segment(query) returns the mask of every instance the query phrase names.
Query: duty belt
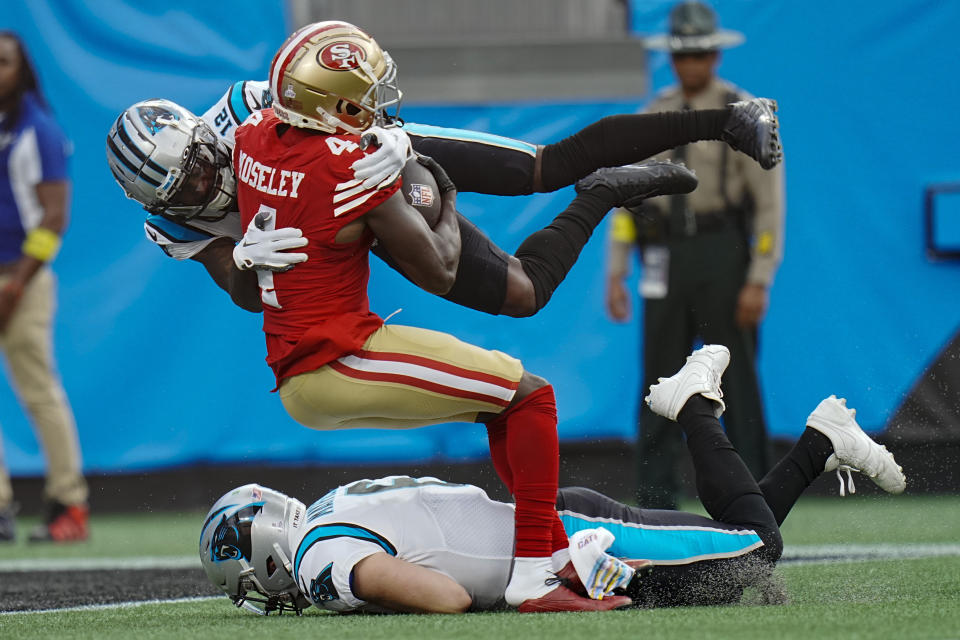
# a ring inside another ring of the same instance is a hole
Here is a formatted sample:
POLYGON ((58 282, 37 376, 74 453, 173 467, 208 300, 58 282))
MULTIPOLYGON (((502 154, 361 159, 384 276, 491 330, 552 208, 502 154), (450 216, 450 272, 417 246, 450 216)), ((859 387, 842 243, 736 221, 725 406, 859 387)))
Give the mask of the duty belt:
POLYGON ((710 212, 690 215, 688 212, 687 223, 681 228, 673 228, 673 225, 667 224, 667 231, 668 237, 674 238, 683 237, 689 237, 705 233, 711 233, 726 230, 734 227, 734 223, 732 217, 733 214, 722 212, 710 212))
POLYGON ((637 241, 640 245, 661 243, 667 240, 691 237, 701 234, 713 233, 740 228, 739 223, 741 214, 737 211, 724 212, 716 211, 694 215, 684 212, 684 225, 671 224, 671 216, 654 210, 632 209, 637 227, 637 241))

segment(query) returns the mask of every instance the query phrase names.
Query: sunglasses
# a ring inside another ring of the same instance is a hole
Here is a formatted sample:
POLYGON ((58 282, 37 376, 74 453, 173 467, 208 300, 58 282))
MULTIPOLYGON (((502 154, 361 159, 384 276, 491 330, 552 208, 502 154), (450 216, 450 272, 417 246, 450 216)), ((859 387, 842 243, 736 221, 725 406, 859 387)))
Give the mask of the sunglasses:
POLYGON ((697 51, 695 52, 673 52, 671 55, 674 60, 705 60, 716 54, 716 51, 697 51))

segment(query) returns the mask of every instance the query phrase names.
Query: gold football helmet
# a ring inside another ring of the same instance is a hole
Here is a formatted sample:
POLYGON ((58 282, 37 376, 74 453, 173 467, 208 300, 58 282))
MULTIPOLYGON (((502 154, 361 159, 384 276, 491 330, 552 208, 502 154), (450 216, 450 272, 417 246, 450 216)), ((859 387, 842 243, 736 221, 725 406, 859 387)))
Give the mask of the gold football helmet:
POLYGON ((381 49, 372 37, 353 25, 345 22, 327 21, 312 24, 302 28, 289 37, 274 57, 270 72, 270 88, 273 95, 273 109, 279 119, 294 126, 332 133, 342 130, 357 134, 375 124, 384 124, 387 119, 386 108, 399 105, 402 95, 396 84, 397 69, 389 54, 381 49))

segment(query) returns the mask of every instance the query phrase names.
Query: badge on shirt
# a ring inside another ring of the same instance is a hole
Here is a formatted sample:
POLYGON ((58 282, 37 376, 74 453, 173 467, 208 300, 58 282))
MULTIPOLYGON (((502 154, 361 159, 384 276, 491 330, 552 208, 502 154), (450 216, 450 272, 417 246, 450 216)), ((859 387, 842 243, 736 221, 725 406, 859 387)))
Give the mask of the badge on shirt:
POLYGON ((669 268, 669 250, 666 246, 658 245, 646 245, 642 251, 643 267, 639 284, 639 294, 646 299, 661 299, 667 296, 668 290, 669 268))

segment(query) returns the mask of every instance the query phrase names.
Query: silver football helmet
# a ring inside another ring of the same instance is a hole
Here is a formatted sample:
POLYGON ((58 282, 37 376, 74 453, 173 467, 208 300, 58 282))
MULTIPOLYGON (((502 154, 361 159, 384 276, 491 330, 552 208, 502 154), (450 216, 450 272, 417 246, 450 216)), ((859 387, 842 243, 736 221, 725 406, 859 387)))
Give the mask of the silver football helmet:
POLYGON ((262 615, 274 612, 295 611, 298 615, 311 604, 297 587, 293 569, 289 536, 304 524, 306 508, 300 501, 257 484, 250 484, 232 490, 219 499, 210 510, 201 530, 199 550, 202 565, 210 581, 227 594, 236 605, 262 615))
POLYGON ((136 103, 121 113, 110 129, 106 143, 107 160, 114 177, 128 197, 139 202, 148 212, 214 221, 221 219, 231 210, 235 210, 236 184, 232 166, 231 151, 204 121, 186 109, 168 100, 152 99, 136 103))

